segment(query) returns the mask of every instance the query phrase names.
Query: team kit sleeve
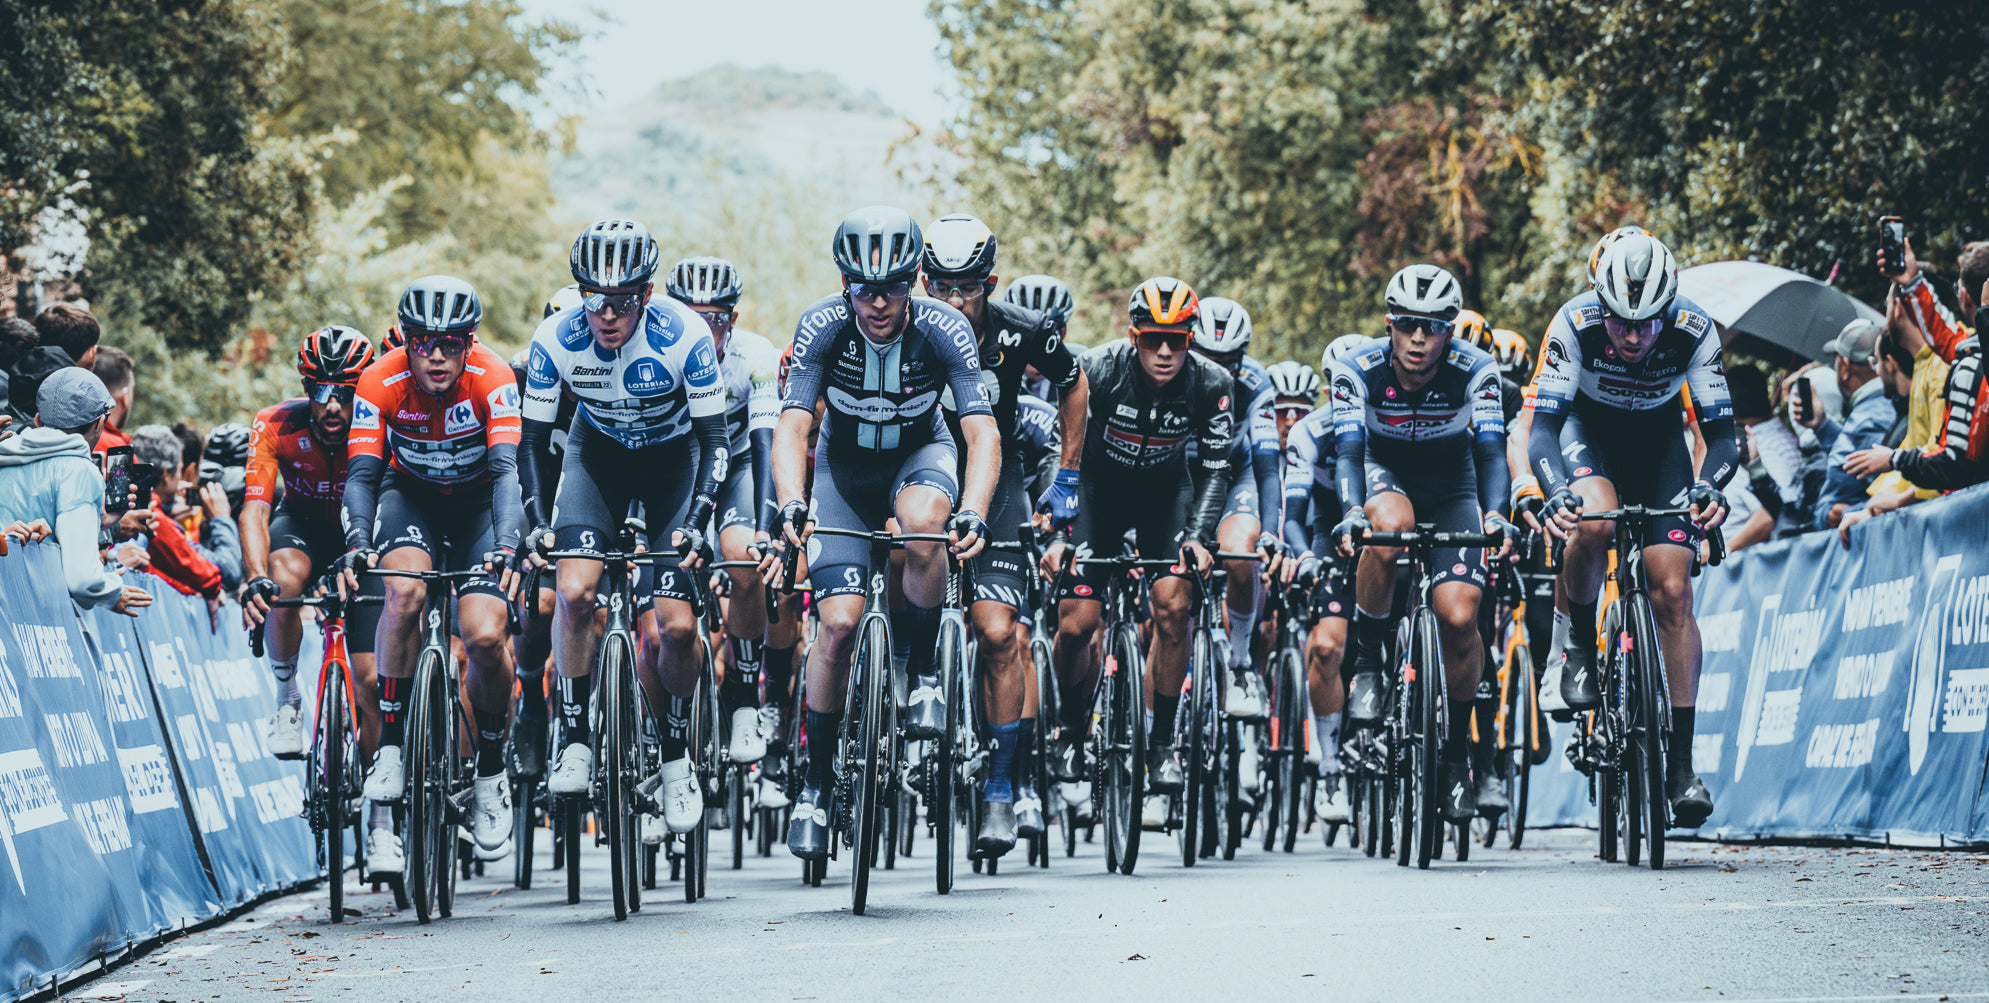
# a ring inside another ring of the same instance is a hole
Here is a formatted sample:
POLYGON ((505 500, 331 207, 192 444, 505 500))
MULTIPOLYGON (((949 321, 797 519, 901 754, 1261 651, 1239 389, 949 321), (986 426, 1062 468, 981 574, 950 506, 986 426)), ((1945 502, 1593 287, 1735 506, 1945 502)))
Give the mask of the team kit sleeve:
POLYGON ((1560 444, 1560 433, 1577 391, 1577 376, 1582 360, 1579 343, 1567 318, 1571 307, 1564 307, 1551 324, 1541 347, 1541 358, 1533 388, 1533 415, 1528 444, 1528 460, 1545 493, 1549 495, 1567 486, 1568 481, 1560 444))
POLYGON ((534 527, 546 525, 550 519, 550 502, 556 487, 558 471, 541 462, 545 441, 557 420, 561 380, 552 350, 556 342, 556 315, 541 324, 529 348, 525 385, 521 390, 521 441, 518 453, 518 476, 522 495, 523 518, 534 527))
POLYGON ((341 519, 348 551, 366 549, 371 545, 377 508, 378 487, 386 467, 384 415, 390 402, 381 367, 376 364, 363 374, 355 395, 353 416, 347 438, 348 467, 341 507, 341 519))
POLYGON ((1507 505, 1510 485, 1506 451, 1504 396, 1497 367, 1489 355, 1480 355, 1466 382, 1470 393, 1474 461, 1481 514, 1503 513, 1507 505))
POLYGON ((1284 460, 1281 484, 1283 501, 1282 534, 1287 544, 1296 552, 1305 552, 1309 546, 1309 537, 1305 528, 1309 513, 1311 489, 1314 482, 1312 470, 1318 458, 1318 445, 1309 429, 1310 420, 1302 420, 1291 428, 1284 460))
POLYGON ((777 514, 772 475, 772 436, 782 410, 778 379, 778 355, 771 345, 763 340, 755 345, 756 353, 750 372, 752 387, 748 401, 748 440, 752 453, 752 463, 757 509, 755 529, 762 532, 769 532, 777 514))
POLYGON ((251 425, 250 455, 245 470, 244 503, 259 502, 265 505, 272 505, 279 479, 279 464, 277 449, 280 434, 276 426, 279 422, 281 404, 263 409, 257 414, 251 425))
POLYGON ((942 304, 934 303, 930 309, 935 321, 927 336, 932 342, 946 370, 946 379, 952 390, 958 416, 981 415, 992 416, 992 409, 985 383, 982 379, 975 336, 963 315, 942 304))
POLYGON ((1335 481, 1344 513, 1365 507, 1366 403, 1365 382, 1354 368, 1344 363, 1336 363, 1331 370, 1331 386, 1335 451, 1335 481))
POLYGON ((524 516, 517 464, 522 431, 519 392, 510 367, 492 351, 484 348, 483 371, 477 375, 471 391, 487 414, 486 425, 487 466, 491 479, 495 547, 505 550, 515 550, 523 533, 524 516))
POLYGON ((812 413, 822 392, 825 368, 830 360, 826 357, 834 342, 833 334, 849 320, 849 306, 845 300, 833 299, 815 305, 804 312, 798 321, 791 345, 788 374, 781 398, 782 410, 799 409, 812 413))
POLYGON ((679 341, 672 356, 677 362, 687 395, 687 409, 699 447, 699 460, 688 526, 702 530, 715 509, 718 490, 729 474, 731 460, 729 431, 726 420, 726 391, 708 326, 685 306, 682 311, 691 316, 680 325, 689 333, 679 341))
POLYGON ((1699 480, 1718 488, 1725 487, 1742 465, 1731 396, 1723 367, 1721 344, 1708 318, 1687 373, 1687 389, 1705 445, 1705 455, 1700 467, 1699 480))
POLYGON ((1040 324, 1033 339, 1030 364, 1055 387, 1061 390, 1069 388, 1075 384, 1080 371, 1076 357, 1070 350, 1056 326, 1045 319, 1040 324))
MULTIPOLYGON (((1229 453, 1233 421, 1228 395, 1234 392, 1233 381, 1226 379, 1219 381, 1208 381, 1199 392, 1192 421, 1198 437, 1198 461, 1191 473, 1195 498, 1186 530, 1186 538, 1208 544, 1213 538, 1222 515, 1231 480, 1231 461, 1229 453)), ((1184 371, 1177 379, 1188 377, 1184 371)), ((1216 369, 1211 362, 1207 368, 1216 369)))
POLYGON ((1257 487, 1259 527, 1275 532, 1280 515, 1280 481, 1283 464, 1283 451, 1280 445, 1276 425, 1274 392, 1267 384, 1249 408, 1250 473, 1257 487))

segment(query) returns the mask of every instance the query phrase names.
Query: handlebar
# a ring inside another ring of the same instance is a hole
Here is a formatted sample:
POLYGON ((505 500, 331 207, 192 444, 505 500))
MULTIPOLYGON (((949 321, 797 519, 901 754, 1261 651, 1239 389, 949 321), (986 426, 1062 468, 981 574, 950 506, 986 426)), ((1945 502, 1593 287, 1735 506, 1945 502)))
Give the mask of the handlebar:
POLYGON ((1368 545, 1409 547, 1430 546, 1451 546, 1467 548, 1488 548, 1502 545, 1505 537, 1479 533, 1440 531, 1418 529, 1405 532, 1389 532, 1371 531, 1361 535, 1359 542, 1368 545))

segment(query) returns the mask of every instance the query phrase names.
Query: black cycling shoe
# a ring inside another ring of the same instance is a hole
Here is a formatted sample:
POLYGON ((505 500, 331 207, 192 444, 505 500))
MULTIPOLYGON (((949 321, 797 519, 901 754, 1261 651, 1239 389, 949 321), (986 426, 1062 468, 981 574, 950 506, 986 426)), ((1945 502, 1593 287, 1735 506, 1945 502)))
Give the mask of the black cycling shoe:
POLYGON ((1094 779, 1095 768, 1089 753, 1089 742, 1081 737, 1059 738, 1053 754, 1053 763, 1060 780, 1073 783, 1088 782, 1094 779))
POLYGON ((1182 765, 1171 748, 1157 748, 1148 751, 1148 773, 1146 786, 1150 793, 1165 794, 1178 792, 1184 788, 1184 774, 1182 765))
POLYGON ((1442 803, 1441 811, 1447 821, 1459 824, 1467 822, 1478 814, 1478 804, 1475 786, 1470 776, 1468 762, 1445 762, 1441 765, 1439 797, 1442 803))
POLYGON ((829 823, 829 799, 827 793, 818 787, 806 786, 793 804, 788 839, 789 850, 794 856, 807 860, 821 860, 827 857, 830 834, 829 823))
POLYGON ((1018 835, 1018 823, 1014 803, 983 800, 981 804, 981 822, 969 859, 983 859, 998 858, 1004 855, 1015 846, 1018 835))
POLYGON ((1379 722, 1383 715, 1381 704, 1383 699, 1381 674, 1378 667, 1369 668, 1357 665, 1355 673, 1351 676, 1349 694, 1345 705, 1347 721, 1352 724, 1369 725, 1379 722))
POLYGON ((1673 828, 1692 829, 1704 824, 1713 810, 1713 801, 1707 788, 1695 774, 1688 772, 1673 780, 1668 789, 1671 806, 1673 828))
POLYGON ((1596 668, 1597 652, 1592 646, 1571 646, 1566 649, 1566 660, 1561 679, 1561 694, 1564 701, 1572 711, 1593 710, 1601 705, 1601 696, 1598 684, 1596 668))
POLYGON ((543 777, 546 771, 548 722, 543 720, 534 721, 521 715, 514 714, 507 747, 507 762, 511 776, 523 779, 535 779, 543 777))
POLYGON ((1022 838, 1038 838, 1046 832, 1046 822, 1040 798, 1032 786, 1027 784, 1017 784, 1015 791, 1015 800, 1014 804, 1017 835, 1022 838))
POLYGON ((911 739, 935 739, 941 736, 946 724, 946 710, 943 693, 936 676, 915 676, 907 700, 904 721, 904 734, 911 739))
POLYGON ((1476 801, 1477 813, 1482 817, 1495 820, 1511 808, 1503 783, 1495 774, 1488 771, 1477 780, 1476 801))

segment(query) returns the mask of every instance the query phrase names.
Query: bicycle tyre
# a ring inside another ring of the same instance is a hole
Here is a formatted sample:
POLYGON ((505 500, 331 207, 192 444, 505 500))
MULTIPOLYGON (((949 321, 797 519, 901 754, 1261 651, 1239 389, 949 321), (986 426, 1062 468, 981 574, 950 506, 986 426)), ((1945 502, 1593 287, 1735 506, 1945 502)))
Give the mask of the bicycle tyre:
POLYGON ((1645 800, 1644 807, 1648 865, 1651 870, 1662 870, 1665 864, 1666 834, 1669 817, 1667 772, 1670 735, 1668 682, 1653 611, 1646 596, 1638 592, 1627 599, 1627 620, 1631 641, 1631 656, 1637 670, 1633 676, 1633 707, 1640 720, 1632 734, 1638 734, 1645 800))
POLYGON ((698 761, 693 766, 693 777, 697 785, 699 813, 695 829, 696 839, 694 863, 696 899, 701 900, 707 895, 712 836, 711 809, 722 805, 719 795, 722 785, 719 771, 725 770, 727 753, 713 652, 702 634, 698 645, 703 652, 703 676, 693 706, 701 730, 693 733, 698 742, 690 747, 698 751, 698 761))
POLYGON ((537 823, 536 782, 523 778, 510 779, 514 809, 514 886, 520 890, 530 890, 532 886, 537 823))
POLYGON ((1415 831, 1417 868, 1427 869, 1431 861, 1441 857, 1445 822, 1441 815, 1439 803, 1440 772, 1443 747, 1442 725, 1443 717, 1444 677, 1434 612, 1426 606, 1415 610, 1410 625, 1408 674, 1404 674, 1412 686, 1414 718, 1413 785, 1417 802, 1415 809, 1419 826, 1415 831))
POLYGON ((344 841, 347 818, 347 768, 349 751, 345 704, 345 675, 339 665, 326 665, 324 693, 320 708, 317 740, 314 744, 314 756, 322 761, 311 772, 320 785, 321 844, 328 882, 330 923, 343 921, 345 853, 344 841))
POLYGON ((1041 869, 1050 869, 1050 840, 1048 829, 1053 814, 1047 809, 1058 793, 1048 754, 1048 722, 1060 721, 1060 698, 1048 641, 1039 633, 1031 638, 1032 665, 1036 673, 1038 697, 1036 740, 1030 759, 1029 772, 1033 779, 1036 797, 1041 807, 1044 820, 1044 831, 1032 841, 1036 866, 1041 869))
POLYGON ((583 826, 583 806, 579 797, 560 798, 557 809, 560 832, 556 835, 563 847, 563 863, 566 879, 567 901, 569 905, 576 904, 580 901, 580 873, 579 850, 583 826))
POLYGON ((853 810, 854 840, 851 876, 852 913, 857 916, 865 914, 871 867, 877 859, 880 814, 878 810, 880 759, 885 713, 884 681, 890 669, 890 651, 880 617, 865 618, 857 652, 861 703, 856 709, 856 721, 846 726, 856 742, 853 810))
POLYGON ((1510 806, 1507 816, 1508 846, 1515 850, 1521 848, 1525 834, 1534 746, 1547 743, 1547 736, 1537 731, 1537 694, 1535 672, 1531 652, 1525 645, 1515 645, 1507 662, 1508 690, 1505 737, 1510 740, 1503 756, 1509 772, 1505 782, 1510 806))
POLYGON ((935 888, 940 895, 950 894, 955 879, 956 830, 960 823, 957 788, 956 739, 952 724, 957 703, 956 684, 948 665, 954 660, 943 623, 939 638, 938 662, 942 691, 947 707, 947 720, 939 738, 928 743, 927 755, 931 772, 930 799, 926 811, 934 846, 935 888))
POLYGON ((1197 627, 1191 641, 1191 655, 1187 697, 1178 705, 1185 720, 1178 721, 1174 734, 1188 738, 1187 770, 1183 790, 1183 815, 1179 841, 1183 867, 1193 867, 1199 856, 1201 811, 1208 793, 1202 789, 1209 773, 1204 758, 1208 748, 1209 711, 1215 710, 1213 696, 1213 644, 1207 631, 1197 627))
MULTIPOLYGON (((1596 771, 1594 782, 1598 785, 1598 831, 1599 845, 1598 856, 1603 862, 1612 863, 1619 861, 1620 796, 1618 786, 1619 775, 1614 771, 1605 767, 1596 771)), ((1599 725, 1600 710, 1589 714, 1591 730, 1599 725)))
POLYGON ((443 749, 442 728, 438 717, 446 712, 439 700, 442 674, 438 652, 423 650, 413 676, 408 707, 408 732, 403 745, 409 774, 405 788, 407 811, 406 878, 419 923, 426 924, 441 914, 441 875, 453 867, 453 834, 445 832, 446 793, 439 763, 443 749))
POLYGON ((1286 650, 1282 675, 1282 716, 1278 743, 1284 768, 1284 809, 1285 817, 1283 852, 1294 852, 1298 836, 1304 830, 1307 820, 1307 807, 1305 803, 1303 770, 1306 750, 1305 712, 1309 705, 1303 665, 1296 652, 1286 650))
POLYGON ((1142 828, 1140 815, 1145 791, 1146 730, 1143 689, 1144 659, 1135 627, 1122 623, 1115 627, 1112 647, 1115 660, 1105 732, 1105 746, 1098 758, 1102 780, 1101 789, 1110 792, 1106 802, 1108 870, 1124 875, 1131 875, 1137 862, 1142 828))
POLYGON ((633 670, 626 637, 617 632, 606 636, 596 680, 600 713, 599 774, 603 780, 603 833, 610 855, 611 905, 616 920, 626 920, 633 888, 639 883, 638 863, 631 848, 638 841, 636 793, 629 777, 635 767, 630 757, 629 741, 635 739, 628 689, 633 670))

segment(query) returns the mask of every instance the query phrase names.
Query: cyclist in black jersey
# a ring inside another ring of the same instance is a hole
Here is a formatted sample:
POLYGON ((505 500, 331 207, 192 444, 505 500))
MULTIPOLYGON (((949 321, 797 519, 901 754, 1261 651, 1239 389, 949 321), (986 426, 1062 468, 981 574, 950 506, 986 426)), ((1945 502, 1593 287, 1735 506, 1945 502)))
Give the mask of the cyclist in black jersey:
MULTIPOLYGON (((1052 514, 1066 522, 1076 505, 1077 469, 1088 397, 1086 378, 1063 342, 1063 323, 1042 313, 990 298, 997 284, 998 241, 986 225, 971 215, 953 214, 935 221, 925 232, 924 283, 928 294, 960 311, 976 333, 981 378, 991 398, 994 420, 1004 443, 1016 440, 1017 402, 1025 368, 1033 367, 1060 391, 1058 407, 1066 448, 1050 489, 1052 514)), ((987 670, 985 701, 991 763, 974 853, 982 857, 1000 857, 1020 838, 1041 835, 1044 823, 1038 792, 1023 786, 1036 737, 1034 708, 1026 706, 1025 680, 1029 659, 1025 609, 1029 569, 1022 554, 1009 550, 990 550, 977 559, 971 615, 987 670)), ((1005 449, 989 515, 990 540, 1015 543, 1031 512, 1019 450, 1005 449)))
MULTIPOLYGON (((1127 529, 1132 529, 1143 557, 1179 557, 1173 573, 1160 575, 1151 588, 1153 633, 1148 658, 1151 675, 1153 722, 1147 763, 1149 789, 1163 797, 1182 788, 1184 769, 1172 750, 1175 719, 1188 667, 1187 645, 1192 593, 1185 569, 1206 572, 1212 564, 1210 549, 1230 486, 1231 394, 1234 381, 1227 371, 1190 351, 1198 302, 1194 291, 1178 279, 1162 276, 1144 281, 1133 293, 1127 339, 1091 350, 1080 359, 1091 388, 1073 538, 1076 557, 1117 557, 1127 529), (1189 441, 1197 441, 1199 460, 1191 466, 1186 455, 1189 441)), ((1062 578, 1055 654, 1063 717, 1057 752, 1064 780, 1087 780, 1091 769, 1083 762, 1099 668, 1094 640, 1101 621, 1100 592, 1108 576, 1103 568, 1086 568, 1062 578)), ((1044 555, 1045 570, 1056 577, 1071 549, 1059 541, 1044 555)))
MULTIPOLYGON (((834 535, 810 541, 806 442, 818 397, 827 401, 815 457, 812 493, 820 526, 878 531, 894 516, 902 533, 950 533, 952 550, 963 561, 982 551, 988 532, 985 517, 999 475, 1000 439, 976 359, 973 330, 958 310, 934 300, 909 298, 925 246, 919 226, 900 209, 876 205, 846 216, 831 245, 845 288, 806 309, 797 325, 773 448, 773 474, 786 546, 805 547, 820 623, 807 674, 806 726, 810 736, 837 735, 869 569, 870 549, 866 541, 834 535), (951 389, 968 455, 961 486, 954 441, 938 405, 942 389, 951 389)), ((894 616, 913 678, 903 729, 912 737, 937 737, 947 718, 935 669, 939 610, 949 572, 939 544, 913 543, 906 546, 903 611, 894 616)), ((802 793, 795 804, 789 834, 790 851, 805 859, 820 859, 828 853, 828 792, 834 742, 812 742, 802 793)))

